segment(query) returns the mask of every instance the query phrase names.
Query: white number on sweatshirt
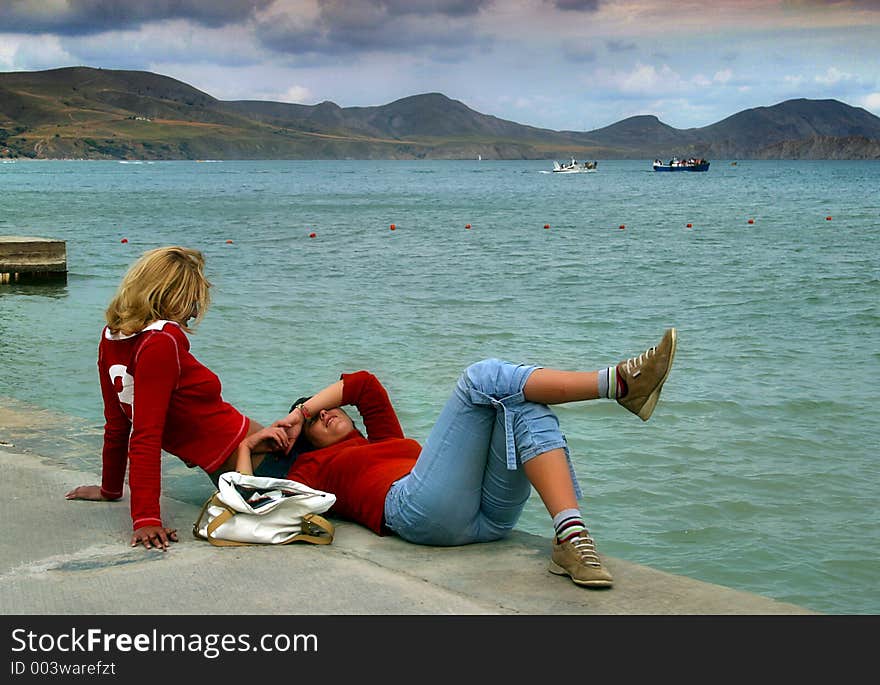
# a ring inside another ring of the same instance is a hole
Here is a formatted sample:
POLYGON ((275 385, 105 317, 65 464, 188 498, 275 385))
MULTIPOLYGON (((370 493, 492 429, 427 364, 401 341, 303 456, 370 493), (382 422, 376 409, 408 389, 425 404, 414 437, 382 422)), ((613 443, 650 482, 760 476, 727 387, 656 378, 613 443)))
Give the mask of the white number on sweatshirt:
POLYGON ((134 393, 134 378, 127 371, 127 367, 120 364, 111 365, 108 371, 112 383, 116 388, 116 380, 121 379, 122 390, 118 392, 119 401, 131 407, 133 405, 134 393))

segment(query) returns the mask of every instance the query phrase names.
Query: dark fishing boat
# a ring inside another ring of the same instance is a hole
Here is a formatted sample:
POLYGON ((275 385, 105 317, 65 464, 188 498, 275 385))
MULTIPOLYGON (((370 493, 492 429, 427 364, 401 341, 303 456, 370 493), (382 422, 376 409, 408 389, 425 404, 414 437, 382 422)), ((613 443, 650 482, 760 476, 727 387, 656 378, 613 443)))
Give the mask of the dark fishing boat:
POLYGON ((658 159, 653 162, 653 171, 708 171, 710 163, 708 160, 691 158, 682 160, 677 157, 673 157, 667 165, 658 159))

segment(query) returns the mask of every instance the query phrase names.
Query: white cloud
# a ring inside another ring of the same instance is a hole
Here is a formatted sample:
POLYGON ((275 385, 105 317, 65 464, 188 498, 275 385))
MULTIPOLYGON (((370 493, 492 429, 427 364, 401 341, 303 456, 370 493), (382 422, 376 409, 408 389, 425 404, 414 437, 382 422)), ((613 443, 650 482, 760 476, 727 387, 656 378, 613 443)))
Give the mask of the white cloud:
POLYGON ((863 97, 860 101, 861 106, 870 111, 880 114, 880 92, 873 92, 863 97))
POLYGON ((276 99, 281 102, 300 104, 311 101, 313 99, 310 90, 303 86, 294 85, 289 88, 276 99))
POLYGON ((682 97, 663 98, 646 103, 641 112, 632 111, 632 114, 643 113, 651 113, 657 115, 660 120, 670 125, 685 127, 694 125, 699 126, 704 126, 714 122, 718 118, 718 114, 713 103, 708 103, 698 99, 694 99, 686 95, 682 97), (692 122, 686 124, 681 122, 692 122))
POLYGON ((25 71, 55 68, 61 66, 68 66, 80 63, 62 46, 60 39, 54 36, 28 36, 8 34, 0 34, 0 69, 14 71, 25 71))
POLYGON ((16 53, 16 47, 8 40, 8 36, 0 36, 0 66, 4 69, 11 69, 13 65, 13 61, 16 53))
POLYGON ((631 93, 655 93, 680 89, 682 82, 681 76, 664 63, 658 70, 655 66, 638 63, 632 73, 620 75, 620 91, 631 93))
POLYGON ((853 75, 845 72, 843 72, 832 66, 828 68, 824 74, 819 74, 814 77, 814 79, 817 83, 828 86, 829 85, 834 85, 843 81, 849 80, 853 78, 853 75))
POLYGON ((733 78, 731 69, 718 70, 711 78, 699 72, 691 76, 684 76, 667 64, 657 66, 650 64, 637 63, 630 72, 612 71, 600 71, 586 80, 599 83, 605 87, 627 95, 662 96, 690 93, 696 88, 704 88, 712 86, 724 86, 733 78))

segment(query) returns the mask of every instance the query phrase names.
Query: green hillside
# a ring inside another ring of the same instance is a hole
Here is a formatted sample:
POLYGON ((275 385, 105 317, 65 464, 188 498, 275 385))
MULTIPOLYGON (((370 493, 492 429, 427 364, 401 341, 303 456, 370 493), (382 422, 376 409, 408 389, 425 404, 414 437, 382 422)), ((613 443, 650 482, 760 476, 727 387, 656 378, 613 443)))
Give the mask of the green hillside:
POLYGON ((0 157, 114 159, 476 159, 560 159, 668 158, 673 155, 713 158, 815 158, 877 159, 880 148, 880 117, 834 100, 790 100, 773 106, 745 110, 709 126, 682 130, 666 125, 653 115, 636 116, 590 132, 556 131, 528 126, 479 113, 439 93, 417 94, 382 106, 342 108, 331 102, 309 105, 254 101, 222 101, 177 80, 153 73, 75 67, 44 71, 0 73, 0 157))
MULTIPOLYGON (((389 158, 456 158, 477 156, 502 158, 541 157, 570 153, 593 154, 594 147, 564 141, 564 145, 535 136, 533 140, 517 135, 517 130, 501 130, 489 136, 467 124, 468 115, 483 117, 459 104, 457 126, 435 131, 429 122, 421 124, 421 130, 384 133, 379 127, 336 112, 346 112, 331 103, 312 107, 274 103, 224 103, 179 81, 150 73, 73 68, 38 72, 0 73, 0 155, 10 157, 116 159, 389 158)), ((401 121, 402 117, 380 111, 364 117, 401 121)), ((437 121, 444 121, 444 111, 421 105, 437 121)))

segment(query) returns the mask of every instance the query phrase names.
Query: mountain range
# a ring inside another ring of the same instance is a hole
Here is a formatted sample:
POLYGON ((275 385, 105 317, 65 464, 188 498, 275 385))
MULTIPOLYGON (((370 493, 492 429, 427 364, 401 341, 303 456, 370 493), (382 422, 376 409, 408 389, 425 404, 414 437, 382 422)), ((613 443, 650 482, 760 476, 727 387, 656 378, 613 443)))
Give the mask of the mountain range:
POLYGON ((376 107, 341 107, 332 102, 308 105, 263 101, 221 101, 179 80, 149 72, 70 67, 34 72, 0 72, 0 157, 112 159, 413 159, 543 159, 575 157, 581 159, 666 159, 674 155, 715 159, 880 159, 880 119, 867 111, 835 100, 793 99, 772 106, 747 109, 703 128, 675 129, 651 115, 634 116, 595 131, 554 131, 525 125, 477 112, 440 93, 419 94, 376 107))

